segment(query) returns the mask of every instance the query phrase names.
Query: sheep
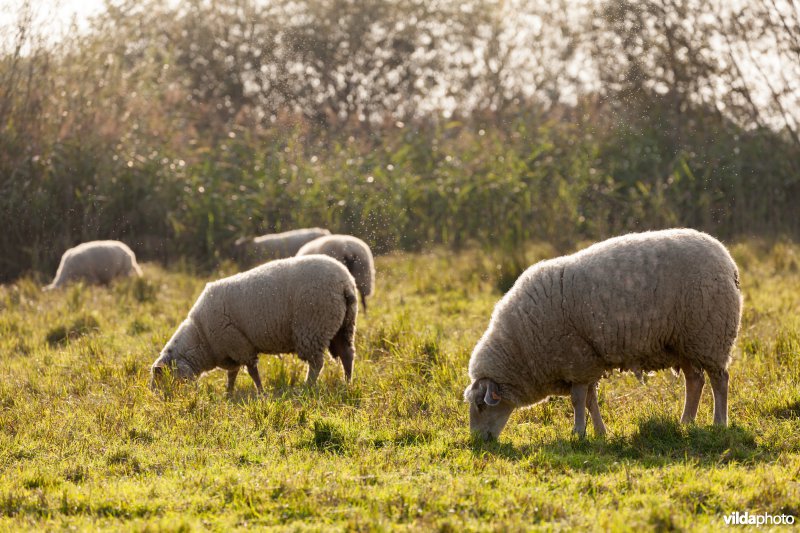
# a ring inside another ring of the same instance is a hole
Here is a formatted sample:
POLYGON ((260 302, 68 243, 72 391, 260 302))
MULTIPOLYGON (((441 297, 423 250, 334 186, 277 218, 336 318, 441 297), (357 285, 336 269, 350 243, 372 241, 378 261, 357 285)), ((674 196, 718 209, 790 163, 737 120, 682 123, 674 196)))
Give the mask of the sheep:
POLYGON ((215 368, 222 368, 228 372, 227 393, 231 395, 240 366, 245 366, 259 393, 264 393, 256 363, 259 353, 274 354, 296 352, 300 359, 308 363, 306 384, 313 387, 323 366, 325 348, 329 349, 332 356, 341 360, 347 382, 351 381, 355 356, 354 337, 358 307, 354 280, 344 266, 331 258, 323 256, 307 256, 273 261, 244 272, 207 284, 184 321, 180 325, 151 367, 151 386, 156 387, 168 367, 180 379, 189 380, 215 368))
POLYGON ((303 245, 317 238, 332 234, 329 230, 321 228, 304 228, 273 234, 268 234, 257 237, 242 237, 235 242, 233 248, 233 255, 236 262, 243 266, 251 266, 275 259, 288 258, 294 256, 303 245))
POLYGON ((331 235, 315 239, 307 243, 297 252, 297 256, 313 254, 321 254, 330 256, 344 264, 353 276, 360 294, 365 316, 367 312, 366 297, 372 294, 375 282, 375 269, 373 255, 368 245, 360 239, 349 235, 331 235))
POLYGON ((65 251, 62 257, 55 277, 51 284, 45 287, 45 291, 62 287, 69 282, 80 280, 95 284, 108 284, 114 278, 124 276, 142 276, 142 271, 138 264, 134 253, 125 243, 114 240, 86 242, 65 251))
POLYGON ((585 436, 585 409, 589 409, 596 435, 606 433, 597 402, 597 381, 614 367, 639 373, 671 367, 684 373, 686 391, 681 423, 694 423, 704 383, 703 370, 708 374, 714 394, 714 424, 727 425, 727 393, 730 352, 738 332, 742 303, 737 266, 724 246, 710 235, 689 229, 676 229, 630 234, 603 241, 577 253, 538 263, 527 269, 495 307, 488 328, 473 350, 468 369, 472 382, 463 395, 470 407, 470 428, 477 437, 490 440, 498 437, 514 408, 532 405, 551 395, 570 395, 574 411, 574 433, 585 436))

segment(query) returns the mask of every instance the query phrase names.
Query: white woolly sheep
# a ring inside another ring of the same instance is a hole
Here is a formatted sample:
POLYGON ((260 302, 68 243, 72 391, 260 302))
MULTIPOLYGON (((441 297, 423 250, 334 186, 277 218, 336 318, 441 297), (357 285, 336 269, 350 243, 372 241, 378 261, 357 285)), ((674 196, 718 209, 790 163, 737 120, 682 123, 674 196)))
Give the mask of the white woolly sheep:
POLYGON ((115 240, 106 240, 102 241, 90 241, 69 249, 63 254, 53 282, 44 289, 49 290, 62 287, 67 283, 80 280, 95 284, 108 284, 114 278, 124 276, 142 276, 142 272, 136 260, 135 254, 126 244, 115 240))
POLYGON ((358 308, 355 283, 351 275, 339 262, 325 256, 311 256, 272 261, 242 273, 207 284, 188 315, 168 342, 152 366, 152 384, 156 385, 165 368, 170 368, 179 379, 192 379, 215 368, 221 368, 228 371, 228 394, 232 392, 236 377, 241 366, 245 365, 260 394, 262 387, 257 366, 258 354, 295 353, 308 364, 306 384, 313 385, 323 366, 325 348, 329 349, 332 356, 341 360, 347 382, 351 379, 355 355, 354 336, 358 308))
POLYGON ((321 228, 304 228, 273 234, 268 234, 257 237, 244 237, 237 240, 234 244, 234 258, 240 265, 250 266, 276 259, 288 258, 296 255, 299 249, 305 244, 313 240, 330 234, 329 230, 321 228))
POLYGON ((316 239, 307 243, 297 252, 297 256, 316 254, 327 255, 343 263, 354 277, 361 299, 365 314, 367 310, 366 297, 372 294, 375 282, 375 269, 373 255, 368 245, 360 239, 349 235, 330 235, 316 239))
POLYGON ((585 412, 588 406, 596 434, 606 433, 597 404, 596 383, 606 372, 616 368, 639 373, 667 368, 684 371, 686 390, 682 423, 694 422, 704 384, 703 370, 709 375, 714 395, 714 424, 727 425, 727 393, 730 352, 738 331, 742 304, 737 267, 723 244, 706 234, 686 228, 626 235, 601 242, 575 254, 540 262, 526 270, 495 307, 488 329, 475 347, 469 365, 470 384, 463 396, 470 404, 470 428, 479 438, 498 438, 513 409, 540 402, 550 395, 570 395, 574 409, 574 432, 585 435, 585 412))

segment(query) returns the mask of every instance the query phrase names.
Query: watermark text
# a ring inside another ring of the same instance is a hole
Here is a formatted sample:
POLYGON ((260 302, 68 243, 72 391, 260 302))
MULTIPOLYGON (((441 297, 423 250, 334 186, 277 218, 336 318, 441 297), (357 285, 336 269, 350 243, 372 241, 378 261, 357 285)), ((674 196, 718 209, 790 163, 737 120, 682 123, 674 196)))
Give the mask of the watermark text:
POLYGON ((788 514, 777 514, 773 515, 768 513, 754 514, 745 511, 743 513, 736 511, 722 517, 726 525, 753 525, 757 526, 768 525, 791 525, 795 524, 795 516, 788 514))

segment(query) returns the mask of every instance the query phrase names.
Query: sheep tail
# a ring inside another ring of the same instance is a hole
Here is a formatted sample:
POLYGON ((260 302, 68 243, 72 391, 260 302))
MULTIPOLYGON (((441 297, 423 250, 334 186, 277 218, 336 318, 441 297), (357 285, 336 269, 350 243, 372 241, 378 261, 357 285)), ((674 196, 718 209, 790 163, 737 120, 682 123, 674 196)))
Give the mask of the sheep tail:
POLYGON ((354 292, 348 287, 343 294, 346 309, 344 319, 342 324, 339 329, 330 342, 329 349, 333 357, 341 360, 344 370, 346 380, 349 382, 352 376, 353 364, 355 356, 355 350, 354 343, 356 319, 358 308, 358 301, 354 292))

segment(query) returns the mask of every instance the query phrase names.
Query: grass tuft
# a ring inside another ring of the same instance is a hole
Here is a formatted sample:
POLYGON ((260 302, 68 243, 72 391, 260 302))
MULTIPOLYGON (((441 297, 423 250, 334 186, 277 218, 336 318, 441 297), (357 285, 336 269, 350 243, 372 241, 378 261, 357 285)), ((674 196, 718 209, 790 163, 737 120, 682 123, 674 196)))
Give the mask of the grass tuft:
POLYGON ((783 406, 780 406, 772 410, 772 415, 780 419, 785 419, 789 420, 800 421, 800 399, 795 399, 786 402, 783 406))
POLYGON ((339 424, 333 421, 327 420, 319 420, 314 422, 313 427, 313 436, 311 442, 312 446, 321 451, 330 452, 339 454, 344 452, 346 440, 345 432, 339 424))
POLYGON ((51 346, 59 345, 94 333, 100 331, 100 324, 96 317, 92 314, 84 314, 67 325, 60 325, 47 331, 46 342, 51 346))

